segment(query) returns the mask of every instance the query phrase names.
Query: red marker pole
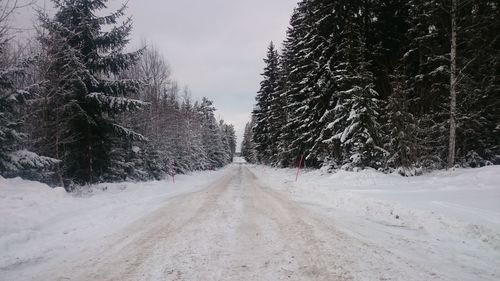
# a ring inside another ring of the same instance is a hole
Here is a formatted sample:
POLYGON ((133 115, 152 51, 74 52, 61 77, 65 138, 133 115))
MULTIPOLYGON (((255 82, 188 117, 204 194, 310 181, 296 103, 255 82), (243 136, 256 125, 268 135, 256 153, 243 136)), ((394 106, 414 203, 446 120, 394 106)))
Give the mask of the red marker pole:
POLYGON ((304 156, 305 155, 301 155, 301 156, 297 170, 296 177, 296 183, 298 180, 298 178, 302 164, 303 164, 304 156))

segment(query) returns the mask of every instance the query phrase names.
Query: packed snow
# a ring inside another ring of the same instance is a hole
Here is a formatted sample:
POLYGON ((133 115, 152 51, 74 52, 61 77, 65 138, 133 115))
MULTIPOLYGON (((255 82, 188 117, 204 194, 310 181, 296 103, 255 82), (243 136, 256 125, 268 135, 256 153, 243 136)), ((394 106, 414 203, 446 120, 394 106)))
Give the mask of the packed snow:
POLYGON ((357 172, 339 171, 331 174, 321 170, 303 171, 295 183, 296 169, 272 169, 260 166, 251 168, 271 187, 289 194, 296 200, 319 212, 330 215, 336 222, 338 227, 347 233, 369 243, 384 245, 386 249, 403 257, 415 265, 424 265, 435 270, 441 277, 446 276, 451 280, 500 280, 500 166, 492 166, 476 169, 458 169, 451 171, 439 171, 417 177, 403 177, 395 173, 388 175, 372 170, 357 172))
POLYGON ((72 280, 89 280, 85 276, 94 276, 98 280, 118 279, 129 263, 143 262, 136 273, 129 273, 120 280, 196 280, 203 275, 208 280, 239 280, 245 276, 260 280, 313 280, 333 274, 349 280, 489 280, 499 280, 500 273, 500 166, 435 172, 418 177, 402 177, 396 174, 388 175, 371 170, 356 172, 338 171, 331 174, 321 170, 303 171, 295 182, 296 170, 272 168, 247 164, 238 157, 234 164, 218 171, 177 176, 174 184, 171 179, 153 182, 100 184, 78 194, 68 194, 61 188, 52 188, 40 183, 19 179, 0 179, 0 280, 35 280, 39 277, 54 274, 72 275, 71 266, 80 266, 78 273, 90 274, 72 280), (117 270, 91 275, 102 268, 111 267, 117 270), (323 254, 321 263, 300 264, 313 261, 323 254), (332 262, 339 268, 330 268, 332 262))
POLYGON ((175 196, 204 188, 211 179, 219 177, 225 170, 214 172, 201 172, 176 176, 174 184, 171 178, 161 181, 129 183, 98 184, 77 195, 68 194, 62 187, 52 188, 44 184, 18 178, 10 179, 0 178, 0 280, 31 280, 32 272, 38 272, 44 268, 57 268, 65 258, 77 255, 82 251, 96 249, 106 242, 107 238, 120 231, 133 222, 158 208, 175 196))

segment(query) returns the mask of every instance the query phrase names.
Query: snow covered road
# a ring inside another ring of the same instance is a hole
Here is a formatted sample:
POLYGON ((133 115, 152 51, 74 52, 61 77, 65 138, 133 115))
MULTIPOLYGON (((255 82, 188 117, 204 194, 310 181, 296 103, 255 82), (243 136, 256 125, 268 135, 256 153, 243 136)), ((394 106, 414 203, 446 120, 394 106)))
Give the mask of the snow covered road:
MULTIPOLYGON (((485 257, 465 256, 469 252, 451 248, 452 256, 436 252, 434 237, 400 225, 382 224, 335 211, 327 207, 299 200, 281 188, 265 174, 267 168, 244 165, 231 165, 230 167, 210 175, 215 177, 214 181, 172 196, 160 201, 155 197, 147 197, 154 207, 142 210, 135 215, 137 219, 105 237, 96 235, 92 245, 66 254, 55 263, 44 263, 44 259, 28 261, 18 264, 0 263, 0 280, 208 280, 448 280, 496 280, 498 271, 495 267, 498 250, 492 249, 491 255, 485 257), (470 268, 464 267, 463 260, 470 261, 470 268)), ((51 247, 59 244, 56 238, 51 247)))
POLYGON ((235 166, 204 190, 173 198, 169 203, 131 225, 106 246, 88 256, 81 256, 52 272, 46 272, 41 279, 70 280, 351 280, 352 276, 347 266, 353 263, 346 254, 347 250, 344 235, 336 232, 332 225, 322 223, 320 218, 314 216, 301 207, 261 185, 247 167, 235 166))

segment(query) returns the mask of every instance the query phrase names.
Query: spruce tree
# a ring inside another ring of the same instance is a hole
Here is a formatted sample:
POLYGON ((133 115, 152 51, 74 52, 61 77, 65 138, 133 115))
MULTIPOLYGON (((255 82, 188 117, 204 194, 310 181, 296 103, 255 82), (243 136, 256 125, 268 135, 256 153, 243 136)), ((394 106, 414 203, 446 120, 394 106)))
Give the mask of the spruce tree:
POLYGON ((214 115, 215 109, 212 101, 207 99, 208 98, 203 98, 201 103, 199 107, 199 114, 201 114, 202 122, 202 133, 203 147, 207 155, 208 165, 208 169, 216 169, 222 167, 227 164, 227 151, 224 145, 222 137, 222 133, 214 115))
POLYGON ((273 136, 273 130, 278 129, 277 124, 272 123, 279 121, 272 118, 272 110, 277 109, 271 105, 276 102, 276 98, 278 90, 279 76, 279 56, 272 42, 271 42, 268 48, 267 56, 264 60, 266 65, 262 74, 263 79, 260 84, 261 86, 256 99, 256 107, 253 113, 255 118, 254 134, 254 138, 256 146, 257 157, 258 161, 267 164, 271 163, 272 156, 276 154, 277 152, 276 136, 273 136))
POLYGON ((457 164, 468 167, 479 167, 491 163, 500 164, 500 130, 498 126, 500 118, 500 100, 497 95, 500 91, 500 41, 498 37, 498 31, 500 27, 500 8, 497 1, 458 1, 458 20, 457 77, 457 108, 456 115, 457 123, 456 142, 457 164))
POLYGON ((392 77, 393 94, 389 98, 386 108, 386 113, 384 131, 388 133, 383 139, 385 142, 385 148, 388 152, 387 158, 385 162, 386 168, 392 169, 396 169, 398 173, 404 176, 413 176, 418 174, 419 170, 417 166, 418 158, 418 144, 416 130, 416 121, 413 114, 410 111, 410 103, 408 97, 408 93, 404 86, 404 76, 397 74, 392 77))
POLYGON ((342 149, 342 163, 347 169, 371 167, 377 168, 382 165, 383 150, 380 146, 380 138, 379 134, 381 129, 380 121, 380 102, 378 94, 374 89, 373 75, 368 68, 367 50, 365 46, 365 39, 363 31, 362 24, 353 17, 350 27, 346 29, 346 33, 343 39, 343 44, 340 44, 343 48, 345 62, 341 63, 342 82, 341 87, 343 90, 338 93, 338 103, 336 107, 336 119, 332 125, 336 130, 334 137, 340 141, 340 145, 342 149))
POLYGON ((284 43, 284 48, 282 54, 282 72, 280 85, 285 105, 286 115, 286 123, 282 128, 279 137, 278 149, 281 165, 286 167, 293 166, 297 158, 304 153, 305 147, 301 142, 297 141, 300 136, 300 130, 305 128, 303 126, 305 121, 299 115, 300 111, 304 109, 303 102, 306 97, 301 91, 303 87, 301 83, 305 78, 308 73, 310 65, 306 56, 308 50, 305 45, 307 35, 309 31, 308 24, 310 20, 309 13, 309 6, 308 1, 300 1, 290 20, 290 26, 287 32, 287 37, 284 43))
POLYGON ((257 159, 256 158, 255 145, 253 139, 253 117, 252 120, 246 124, 245 128, 242 142, 241 147, 241 156, 249 163, 256 163, 257 159))
POLYGON ((430 168, 441 168, 445 166, 448 153, 448 142, 449 128, 448 124, 449 114, 445 108, 449 108, 449 52, 450 48, 449 31, 449 14, 440 7, 440 1, 408 1, 409 9, 408 24, 410 28, 407 35, 409 39, 406 53, 401 57, 404 66, 405 86, 402 90, 408 93, 408 99, 412 105, 410 112, 416 117, 417 138, 420 149, 419 154, 419 165, 430 168))
POLYGON ((236 150, 236 136, 234 126, 230 124, 227 124, 222 121, 221 122, 221 127, 222 133, 227 142, 228 148, 228 163, 229 163, 233 162, 233 158, 235 154, 236 150))
MULTIPOLYGON (((27 89, 18 89, 15 82, 16 78, 24 75, 24 68, 22 64, 21 65, 13 66, 0 65, 0 175, 6 177, 12 177, 21 176, 36 180, 51 181, 50 175, 41 173, 53 167, 60 161, 53 158, 41 156, 26 149, 26 143, 27 134, 23 132, 22 127, 25 119, 20 116, 20 107, 29 99, 33 96, 27 89)), ((0 43, 0 57, 4 58, 7 46, 7 43, 0 43)))
POLYGON ((54 0, 57 11, 53 19, 41 14, 41 22, 46 31, 40 38, 49 55, 49 64, 44 91, 50 93, 50 104, 47 121, 55 132, 50 140, 54 149, 53 154, 58 155, 64 162, 64 177, 73 179, 79 183, 88 183, 100 180, 107 172, 111 163, 111 150, 125 140, 146 140, 143 136, 115 122, 116 114, 138 109, 144 105, 143 101, 126 98, 139 89, 139 83, 133 80, 117 79, 118 74, 135 63, 141 52, 123 53, 133 24, 128 18, 120 25, 116 25, 120 17, 124 15, 125 5, 115 12, 106 16, 97 16, 98 12, 106 8, 106 0, 76 0, 72 1, 54 0))
POLYGON ((15 177, 19 176, 35 180, 39 180, 50 182, 54 180, 49 172, 60 161, 53 158, 41 156, 31 151, 27 150, 27 141, 28 135, 23 127, 26 119, 23 115, 26 102, 34 97, 34 91, 35 85, 24 85, 20 83, 27 74, 28 65, 33 62, 24 61, 17 56, 10 55, 10 49, 11 29, 8 24, 11 16, 20 7, 15 3, 0 3, 0 9, 3 13, 0 17, 0 176, 7 177, 15 177))
POLYGON ((292 141, 291 146, 296 147, 305 157, 305 163, 309 166, 319 167, 324 160, 323 147, 319 139, 321 135, 321 128, 325 126, 323 116, 329 107, 332 96, 334 93, 335 81, 328 78, 329 57, 328 56, 336 23, 336 15, 335 8, 338 3, 321 0, 306 1, 305 17, 303 27, 306 31, 306 35, 298 45, 300 49, 299 51, 303 57, 298 58, 298 64, 295 68, 297 72, 302 72, 301 79, 291 85, 295 90, 290 92, 291 96, 292 104, 296 103, 296 109, 291 120, 297 127, 297 137, 292 141))

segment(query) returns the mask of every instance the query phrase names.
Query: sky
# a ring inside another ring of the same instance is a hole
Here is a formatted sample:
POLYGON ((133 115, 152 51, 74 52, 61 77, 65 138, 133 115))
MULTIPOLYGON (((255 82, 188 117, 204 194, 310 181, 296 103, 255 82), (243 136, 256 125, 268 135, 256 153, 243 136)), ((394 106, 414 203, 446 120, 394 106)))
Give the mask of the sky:
MULTIPOLYGON (((131 37, 131 46, 138 46, 145 40, 156 47, 165 57, 172 69, 173 78, 182 86, 188 86, 194 99, 200 99, 204 96, 214 101, 218 117, 235 126, 238 139, 238 150, 241 143, 245 124, 249 121, 261 79, 260 75, 264 67, 263 58, 265 57, 268 44, 272 41, 279 45, 284 40, 290 17, 298 0, 133 0, 129 0, 127 15, 133 17, 134 27, 131 37)), ((27 26, 33 23, 32 9, 16 14, 16 23, 27 26)), ((125 1, 109 0, 109 7, 117 7, 125 1)), ((45 0, 38 0, 38 5, 43 6, 45 0)), ((46 6, 50 6, 50 1, 46 1, 46 6)))

